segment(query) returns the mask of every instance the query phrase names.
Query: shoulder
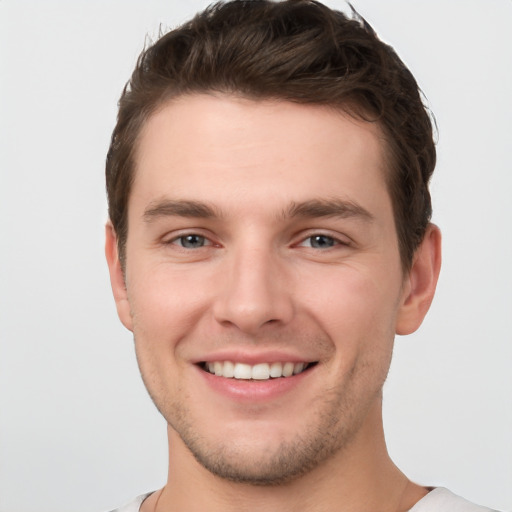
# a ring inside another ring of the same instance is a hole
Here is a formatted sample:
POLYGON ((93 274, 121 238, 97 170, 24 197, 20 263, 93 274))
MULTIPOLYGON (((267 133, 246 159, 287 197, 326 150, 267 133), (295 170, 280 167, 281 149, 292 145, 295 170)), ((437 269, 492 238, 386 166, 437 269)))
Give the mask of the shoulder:
POLYGON ((141 504, 146 498, 152 494, 152 492, 151 492, 139 496, 129 503, 121 507, 111 511, 112 512, 139 512, 141 504))
POLYGON ((445 488, 437 487, 431 491, 412 508, 409 512, 498 512, 482 506, 474 504, 455 494, 445 488))

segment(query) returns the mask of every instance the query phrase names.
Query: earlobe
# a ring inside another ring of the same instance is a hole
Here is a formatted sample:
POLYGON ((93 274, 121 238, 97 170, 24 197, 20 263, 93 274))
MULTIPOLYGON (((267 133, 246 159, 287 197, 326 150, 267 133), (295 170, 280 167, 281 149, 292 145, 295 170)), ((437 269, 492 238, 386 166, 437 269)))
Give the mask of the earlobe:
POLYGON ((397 316, 396 333, 402 335, 410 334, 419 328, 430 306, 433 299, 439 275, 441 264, 441 233, 438 227, 433 224, 429 224, 422 242, 415 253, 411 269, 404 283, 404 292, 400 309, 397 316))
POLYGON ((132 320, 123 270, 119 257, 117 243, 117 237, 114 229, 110 221, 106 223, 105 232, 105 253, 109 270, 112 289, 119 318, 125 327, 131 331, 133 331, 132 320))

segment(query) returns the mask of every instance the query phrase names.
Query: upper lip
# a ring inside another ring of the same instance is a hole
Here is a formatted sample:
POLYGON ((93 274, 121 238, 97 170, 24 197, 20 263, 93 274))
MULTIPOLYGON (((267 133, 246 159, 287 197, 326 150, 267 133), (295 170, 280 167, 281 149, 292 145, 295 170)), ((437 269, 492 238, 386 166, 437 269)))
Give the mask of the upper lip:
POLYGON ((239 350, 231 350, 233 349, 213 352, 198 358, 194 358, 193 363, 197 364, 206 362, 227 361, 252 365, 261 363, 288 362, 296 363, 307 362, 315 362, 317 359, 285 351, 274 350, 257 352, 250 352, 239 350))

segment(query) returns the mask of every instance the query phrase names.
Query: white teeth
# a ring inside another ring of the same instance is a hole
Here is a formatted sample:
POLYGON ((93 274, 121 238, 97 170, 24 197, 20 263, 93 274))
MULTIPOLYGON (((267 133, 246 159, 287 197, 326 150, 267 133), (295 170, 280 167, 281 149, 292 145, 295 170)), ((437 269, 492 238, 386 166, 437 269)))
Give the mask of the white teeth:
POLYGON ((283 364, 279 362, 275 362, 270 365, 270 377, 277 378, 282 376, 282 372, 283 364))
POLYGON ((223 365, 223 374, 222 376, 229 378, 233 378, 234 376, 234 371, 235 365, 231 362, 229 361, 225 361, 223 365))
POLYGON ((247 364, 237 363, 234 366, 234 378, 237 379, 251 379, 252 377, 252 370, 251 366, 247 364))
POLYGON ((254 365, 252 368, 252 379, 259 380, 268 380, 270 376, 270 369, 269 364, 265 363, 261 363, 261 364, 254 365))
POLYGON ((283 365, 283 376, 286 377, 293 375, 294 365, 294 363, 288 362, 283 365))
POLYGON ((204 368, 210 373, 220 377, 248 380, 266 380, 273 378, 288 377, 299 374, 308 367, 308 363, 277 362, 271 363, 260 363, 252 366, 244 363, 234 363, 230 361, 217 361, 205 363, 204 368))
POLYGON ((294 375, 297 374, 301 373, 304 369, 304 363, 296 363, 294 366, 293 373, 294 375))
POLYGON ((216 376, 222 376, 223 374, 223 364, 220 362, 215 362, 214 365, 214 372, 216 376))

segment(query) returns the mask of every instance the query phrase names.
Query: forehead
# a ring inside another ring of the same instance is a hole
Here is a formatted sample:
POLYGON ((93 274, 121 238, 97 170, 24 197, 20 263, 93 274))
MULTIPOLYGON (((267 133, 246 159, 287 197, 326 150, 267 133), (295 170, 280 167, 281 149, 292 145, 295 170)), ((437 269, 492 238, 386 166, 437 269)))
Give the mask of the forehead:
POLYGON ((363 193, 364 200, 371 203, 376 193, 386 194, 384 144, 378 124, 359 121, 338 110, 322 106, 302 105, 280 100, 267 100, 259 101, 224 95, 197 95, 179 97, 167 103, 149 118, 141 132, 136 153, 135 178, 131 195, 147 201, 154 200, 156 195, 167 195, 204 200, 221 199, 228 201, 243 197, 254 205, 268 203, 269 197, 300 201, 318 197, 342 196, 347 198, 363 193))

